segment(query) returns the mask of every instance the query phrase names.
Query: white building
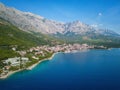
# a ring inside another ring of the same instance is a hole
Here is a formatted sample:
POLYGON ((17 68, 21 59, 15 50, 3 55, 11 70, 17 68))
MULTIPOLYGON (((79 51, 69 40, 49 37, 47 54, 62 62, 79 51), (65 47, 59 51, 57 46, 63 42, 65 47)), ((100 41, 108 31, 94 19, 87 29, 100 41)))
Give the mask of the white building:
POLYGON ((24 62, 30 61, 29 60, 29 59, 25 57, 19 58, 21 57, 16 57, 14 58, 8 58, 8 59, 4 61, 4 63, 9 64, 9 62, 11 66, 19 66, 21 61, 24 62))
POLYGON ((9 64, 10 62, 11 66, 16 66, 20 65, 20 57, 16 57, 14 58, 8 58, 7 61, 6 59, 4 63, 9 64))

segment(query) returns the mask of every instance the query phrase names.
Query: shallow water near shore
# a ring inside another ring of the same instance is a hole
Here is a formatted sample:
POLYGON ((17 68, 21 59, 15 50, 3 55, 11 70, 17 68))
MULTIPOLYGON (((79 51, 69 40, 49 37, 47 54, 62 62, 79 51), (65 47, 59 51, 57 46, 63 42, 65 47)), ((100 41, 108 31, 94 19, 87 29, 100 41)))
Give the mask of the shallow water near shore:
POLYGON ((83 52, 69 53, 59 53, 54 56, 52 60, 44 61, 31 70, 26 70, 19 72, 16 73, 5 79, 1 80, 0 81, 0 90, 81 90, 120 90, 120 49, 112 49, 110 50, 91 50, 83 52))

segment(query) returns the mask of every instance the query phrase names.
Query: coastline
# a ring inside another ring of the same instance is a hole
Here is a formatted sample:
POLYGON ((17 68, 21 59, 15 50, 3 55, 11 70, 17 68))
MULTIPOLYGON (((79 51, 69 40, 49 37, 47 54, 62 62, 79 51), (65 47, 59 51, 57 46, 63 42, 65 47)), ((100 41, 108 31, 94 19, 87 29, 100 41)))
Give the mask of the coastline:
POLYGON ((37 66, 39 64, 44 61, 51 60, 52 60, 52 58, 58 53, 53 53, 51 57, 43 59, 38 62, 27 68, 25 69, 30 70, 31 70, 37 66))
POLYGON ((23 70, 31 70, 37 66, 39 64, 44 61, 48 60, 52 60, 52 59, 58 52, 57 53, 53 53, 51 57, 43 59, 29 67, 25 69, 20 69, 15 71, 11 71, 5 75, 0 77, 0 79, 5 79, 13 74, 17 72, 19 72, 23 70))
POLYGON ((24 69, 18 69, 20 70, 12 71, 11 71, 5 75, 1 77, 0 78, 1 79, 5 79, 15 73, 23 70, 24 69))
MULTIPOLYGON (((19 72, 23 70, 31 70, 36 67, 39 64, 44 61, 43 61, 52 60, 53 57, 57 54, 59 53, 74 53, 79 51, 72 51, 72 52, 56 52, 56 53, 53 53, 51 57, 43 59, 37 62, 38 62, 30 66, 28 68, 25 68, 25 69, 20 69, 15 71, 11 71, 7 74, 6 75, 0 77, 0 79, 5 79, 7 78, 13 74, 17 72, 19 72)), ((83 51, 86 51, 86 50, 83 50, 83 51)), ((87 49, 88 50, 88 49, 87 49)))

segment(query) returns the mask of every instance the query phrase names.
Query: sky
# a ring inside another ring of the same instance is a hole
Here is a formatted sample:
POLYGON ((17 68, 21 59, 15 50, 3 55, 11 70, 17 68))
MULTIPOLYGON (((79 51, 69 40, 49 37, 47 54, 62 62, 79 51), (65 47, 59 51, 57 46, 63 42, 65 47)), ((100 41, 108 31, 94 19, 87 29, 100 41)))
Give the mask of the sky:
POLYGON ((115 31, 119 33, 120 33, 120 0, 0 0, 0 2, 6 5, 6 6, 13 7, 22 11, 29 12, 33 12, 31 13, 37 14, 48 19, 51 19, 56 21, 65 22, 72 22, 78 20, 79 20, 84 23, 88 24, 94 27, 99 28, 110 29, 115 31))

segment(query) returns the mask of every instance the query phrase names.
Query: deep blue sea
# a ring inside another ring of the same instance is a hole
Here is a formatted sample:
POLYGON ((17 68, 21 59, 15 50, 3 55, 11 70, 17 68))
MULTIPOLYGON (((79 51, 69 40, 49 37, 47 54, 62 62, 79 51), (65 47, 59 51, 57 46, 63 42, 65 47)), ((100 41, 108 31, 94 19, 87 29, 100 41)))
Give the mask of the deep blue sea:
POLYGON ((7 78, 8 79, 0 80, 0 90, 120 90, 120 49, 112 49, 110 50, 91 50, 82 52, 72 53, 66 53, 68 54, 60 53, 56 54, 54 58, 53 59, 49 61, 45 61, 36 66, 33 70, 29 71, 30 70, 25 70, 14 74, 7 78))

